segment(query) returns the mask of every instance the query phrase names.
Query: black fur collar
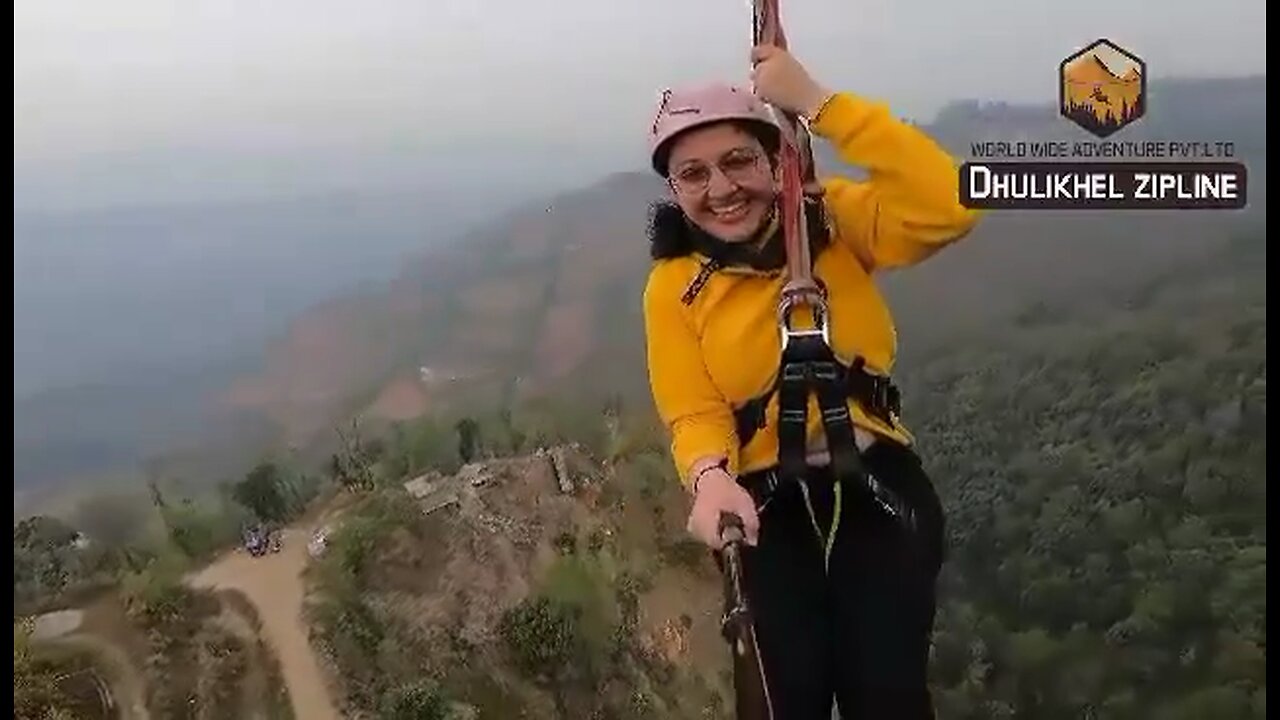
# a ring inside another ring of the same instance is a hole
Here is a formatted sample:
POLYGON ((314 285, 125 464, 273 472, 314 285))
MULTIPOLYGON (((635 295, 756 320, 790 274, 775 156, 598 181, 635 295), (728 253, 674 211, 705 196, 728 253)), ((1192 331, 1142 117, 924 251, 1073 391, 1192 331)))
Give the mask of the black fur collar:
MULTIPOLYGON (((770 222, 770 235, 761 246, 754 243, 727 243, 707 233, 690 221, 676 203, 660 201, 652 204, 648 231, 651 257, 656 260, 687 256, 696 252, 705 256, 721 267, 736 266, 765 271, 779 270, 787 264, 782 228, 775 222, 770 222)), ((807 199, 806 204, 811 253, 814 258, 830 243, 830 232, 826 221, 824 204, 818 199, 807 199)))

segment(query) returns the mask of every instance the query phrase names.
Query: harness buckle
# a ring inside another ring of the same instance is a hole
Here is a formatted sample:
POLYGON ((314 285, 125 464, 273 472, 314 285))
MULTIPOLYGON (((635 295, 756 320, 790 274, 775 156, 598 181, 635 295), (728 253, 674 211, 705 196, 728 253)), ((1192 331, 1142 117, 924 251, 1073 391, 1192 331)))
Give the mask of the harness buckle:
POLYGON ((888 383, 882 378, 876 377, 872 383, 873 389, 873 401, 879 411, 886 411, 889 409, 888 403, 889 387, 888 383))
POLYGON ((783 365, 781 371, 781 381, 785 383, 801 381, 805 380, 807 376, 806 364, 801 362, 788 362, 783 365))
POLYGON ((804 409, 780 409, 779 416, 779 424, 793 424, 804 425, 806 421, 806 413, 804 409))
POLYGON ((876 412, 889 416, 901 414, 900 392, 896 385, 887 377, 874 377, 872 384, 872 399, 876 412))
POLYGON ((833 361, 816 361, 810 363, 814 379, 820 381, 834 383, 840 379, 840 370, 838 364, 833 361))

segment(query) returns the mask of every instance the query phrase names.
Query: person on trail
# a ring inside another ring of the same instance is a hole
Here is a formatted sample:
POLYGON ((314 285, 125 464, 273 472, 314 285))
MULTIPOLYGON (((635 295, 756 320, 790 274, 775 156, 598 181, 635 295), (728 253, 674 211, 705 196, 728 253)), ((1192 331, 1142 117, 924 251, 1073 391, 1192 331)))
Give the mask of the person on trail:
POLYGON ((672 197, 655 205, 649 231, 653 262, 643 295, 649 378, 655 405, 671 437, 671 451, 679 476, 693 497, 687 530, 716 551, 721 548, 721 513, 737 515, 745 531, 744 580, 775 718, 828 720, 834 700, 844 718, 932 718, 927 664, 936 604, 934 585, 944 557, 943 510, 899 414, 898 392, 888 378, 897 346, 895 326, 872 274, 919 263, 970 232, 979 216, 958 203, 958 167, 945 151, 917 128, 894 118, 886 107, 852 93, 827 91, 788 51, 765 44, 752 50, 754 91, 719 83, 666 91, 649 131, 652 166, 668 183, 672 197), (805 118, 813 135, 831 141, 841 160, 869 171, 865 181, 833 176, 807 188, 804 213, 815 280, 824 288, 829 317, 814 357, 787 360, 777 311, 788 262, 778 206, 780 130, 764 103, 805 118))

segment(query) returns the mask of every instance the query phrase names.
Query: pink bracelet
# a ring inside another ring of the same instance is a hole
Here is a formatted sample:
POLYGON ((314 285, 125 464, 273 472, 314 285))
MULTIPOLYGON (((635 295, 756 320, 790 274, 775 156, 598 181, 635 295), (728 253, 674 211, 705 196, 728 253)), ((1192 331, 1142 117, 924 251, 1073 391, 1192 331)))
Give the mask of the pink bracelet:
POLYGON ((706 466, 697 472, 691 484, 692 492, 696 497, 698 490, 698 485, 700 481, 707 472, 717 469, 727 471, 728 467, 728 460, 723 458, 713 465, 706 466))

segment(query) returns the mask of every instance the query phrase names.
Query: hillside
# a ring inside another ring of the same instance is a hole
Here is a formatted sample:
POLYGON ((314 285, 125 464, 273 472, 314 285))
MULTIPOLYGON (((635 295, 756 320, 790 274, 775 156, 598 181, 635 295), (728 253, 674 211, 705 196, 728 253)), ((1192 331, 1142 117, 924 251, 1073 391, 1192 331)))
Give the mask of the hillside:
MULTIPOLYGON (((366 409, 387 386, 421 381, 423 367, 430 372, 423 389, 433 410, 447 401, 496 403, 564 381, 589 363, 630 362, 634 353, 635 325, 633 302, 640 290, 648 248, 640 228, 650 203, 663 186, 658 179, 639 174, 619 174, 589 189, 520 211, 486 230, 472 234, 446 250, 431 253, 403 271, 387 292, 334 302, 305 314, 270 351, 262 372, 237 384, 226 397, 232 407, 260 410, 281 425, 291 441, 304 441, 345 412, 366 409)), ((610 379, 624 377, 623 373, 592 372, 593 389, 604 392, 610 379)))
POLYGON ((1013 328, 970 339, 912 372, 906 405, 949 513, 951 560, 946 572, 933 671, 943 717, 1140 718, 1266 717, 1266 251, 1264 235, 1250 235, 1212 255, 1096 300, 1092 306, 1038 306, 1021 315, 1013 328))
MULTIPOLYGON (((1088 307, 1070 301, 1028 309, 1006 327, 952 343, 934 361, 912 364, 907 375, 907 414, 948 513, 948 544, 931 677, 940 717, 1141 718, 1265 717, 1266 249, 1261 235, 1234 240, 1200 260, 1181 263, 1148 282, 1101 294, 1088 307)), ((392 484, 368 495, 346 513, 324 559, 310 567, 312 640, 350 717, 387 717, 389 706, 435 708, 428 717, 522 716, 526 718, 730 718, 728 651, 717 631, 720 588, 712 561, 682 531, 688 501, 672 477, 660 439, 634 411, 603 435, 588 418, 574 427, 593 441, 569 458, 567 484, 544 455, 515 455, 469 465, 456 475, 429 471, 410 494, 392 484)), ((387 458, 409 453, 409 463, 441 463, 438 445, 394 441, 387 458)), ((409 438, 431 426, 412 423, 409 438)))
MULTIPOLYGON (((347 414, 398 422, 415 413, 508 405, 521 399, 564 391, 578 398, 605 397, 613 393, 641 399, 644 390, 640 298, 647 262, 646 221, 649 204, 666 190, 660 180, 646 173, 621 173, 589 188, 525 208, 448 248, 426 253, 385 291, 327 303, 308 312, 272 345, 263 367, 239 380, 222 398, 232 408, 271 419, 280 438, 299 445, 314 441, 347 414)), ((1265 192, 1265 82, 1153 81, 1150 121, 1134 128, 1135 134, 1236 138, 1238 151, 1250 153, 1253 211, 1228 215, 1208 213, 1009 213, 990 216, 970 238, 919 268, 885 277, 882 282, 898 320, 904 360, 972 330, 1007 323, 1026 303, 1086 298, 1109 288, 1121 288, 1219 248, 1228 237, 1261 214, 1265 192)), ((958 155, 999 127, 1000 139, 1018 139, 1018 132, 1042 139, 1073 131, 1050 110, 997 105, 969 108, 958 104, 925 129, 944 141, 958 155)), ((829 151, 819 148, 819 163, 829 171, 843 171, 829 151)))
POLYGON ((206 199, 187 203, 36 212, 14 210, 15 486, 24 491, 83 476, 134 470, 141 459, 158 450, 188 443, 204 445, 226 432, 211 408, 211 397, 254 367, 267 343, 301 313, 326 299, 377 286, 393 277, 405 255, 447 243, 493 212, 492 192, 515 200, 534 196, 527 182, 488 180, 482 185, 447 178, 411 185, 295 197, 271 197, 280 189, 268 188, 256 202, 206 199))
MULTIPOLYGON (((70 526, 39 517, 15 525, 15 674, 24 708, 66 707, 82 696, 70 682, 48 693, 67 666, 32 654, 17 608, 72 608, 90 593, 83 634, 102 638, 128 657, 97 666, 116 691, 166 718, 183 704, 201 712, 288 717, 287 705, 334 703, 343 716, 357 718, 595 717, 620 719, 729 717, 727 649, 717 631, 720 587, 710 558, 682 529, 689 501, 672 476, 664 442, 645 407, 612 400, 609 411, 545 418, 526 412, 482 421, 474 437, 426 417, 401 425, 391 436, 347 448, 326 479, 297 477, 289 468, 263 465, 211 503, 154 494, 152 511, 119 507, 83 518, 88 544, 70 526), (288 524, 282 553, 256 558, 223 551, 249 513, 288 524), (183 588, 183 574, 195 584, 242 590, 247 603, 183 588), (317 527, 325 533, 318 560, 301 543, 317 527), (287 685, 305 696, 266 692, 287 685)), ((948 547, 930 676, 941 717, 1265 718, 1266 243, 1256 232, 1124 288, 1026 307, 1006 324, 943 343, 936 356, 904 362, 905 415, 948 513, 948 547)))

